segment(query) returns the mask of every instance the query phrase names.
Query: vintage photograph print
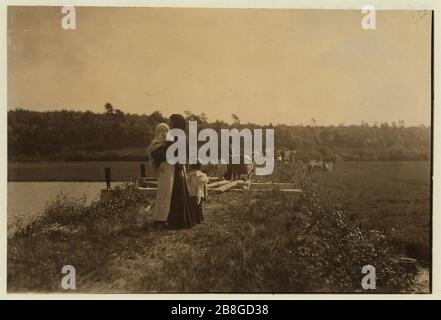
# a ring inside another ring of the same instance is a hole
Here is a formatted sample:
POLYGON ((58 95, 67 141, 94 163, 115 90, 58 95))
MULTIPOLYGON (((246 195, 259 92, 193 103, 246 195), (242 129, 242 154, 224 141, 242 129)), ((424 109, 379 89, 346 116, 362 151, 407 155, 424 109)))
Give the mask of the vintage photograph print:
POLYGON ((432 261, 432 176, 433 11, 415 10, 381 10, 369 5, 356 10, 302 9, 101 7, 73 6, 7 6, 7 227, 7 293, 345 293, 366 294, 389 293, 431 293, 432 261))

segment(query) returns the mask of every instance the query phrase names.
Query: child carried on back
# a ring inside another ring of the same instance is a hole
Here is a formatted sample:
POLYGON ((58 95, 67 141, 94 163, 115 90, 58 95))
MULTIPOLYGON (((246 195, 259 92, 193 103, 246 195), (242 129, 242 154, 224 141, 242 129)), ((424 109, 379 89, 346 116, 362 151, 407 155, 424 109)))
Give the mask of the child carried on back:
POLYGON ((193 223, 201 223, 203 220, 203 213, 202 202, 207 199, 207 184, 209 180, 208 176, 202 172, 202 166, 199 162, 198 164, 190 165, 190 171, 187 176, 189 189, 190 203, 192 211, 193 219, 193 223))

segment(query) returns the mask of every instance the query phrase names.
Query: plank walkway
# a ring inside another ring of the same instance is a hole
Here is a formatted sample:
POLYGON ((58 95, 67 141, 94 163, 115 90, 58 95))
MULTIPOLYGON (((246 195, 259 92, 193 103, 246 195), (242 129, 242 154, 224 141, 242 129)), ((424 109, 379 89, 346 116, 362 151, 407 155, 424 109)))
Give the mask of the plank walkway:
MULTIPOLYGON (((292 183, 264 182, 254 182, 239 180, 226 180, 214 181, 218 178, 210 179, 213 181, 207 185, 208 192, 211 193, 221 194, 225 192, 230 192, 243 193, 250 192, 252 193, 267 192, 275 190, 286 193, 299 193, 303 191, 299 189, 292 183)), ((140 178, 138 181, 140 186, 138 187, 141 192, 150 197, 154 197, 156 195, 157 187, 157 178, 140 178)), ((109 200, 113 198, 114 194, 114 189, 103 189, 101 192, 101 200, 109 200)))

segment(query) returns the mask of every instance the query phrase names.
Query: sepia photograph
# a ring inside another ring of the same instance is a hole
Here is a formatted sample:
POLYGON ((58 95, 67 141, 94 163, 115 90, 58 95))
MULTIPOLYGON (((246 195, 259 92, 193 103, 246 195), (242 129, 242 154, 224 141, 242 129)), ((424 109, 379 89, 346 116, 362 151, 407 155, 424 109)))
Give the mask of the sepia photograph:
POLYGON ((433 50, 433 10, 378 10, 370 4, 357 9, 317 9, 67 6, 13 6, 7 7, 7 292, 14 294, 34 293, 92 294, 209 294, 432 294, 433 50))

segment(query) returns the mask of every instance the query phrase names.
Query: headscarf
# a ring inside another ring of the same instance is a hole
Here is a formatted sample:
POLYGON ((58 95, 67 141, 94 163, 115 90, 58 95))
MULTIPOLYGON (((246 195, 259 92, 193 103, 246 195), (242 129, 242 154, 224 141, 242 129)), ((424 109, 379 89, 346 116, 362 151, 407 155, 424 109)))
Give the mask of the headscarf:
POLYGON ((156 126, 155 131, 155 135, 147 149, 147 150, 150 157, 153 151, 154 151, 161 146, 166 142, 166 137, 169 130, 169 126, 164 123, 160 123, 156 126))
POLYGON ((172 128, 184 130, 185 132, 186 128, 186 121, 184 117, 182 115, 178 114, 172 114, 169 119, 170 123, 172 128))

